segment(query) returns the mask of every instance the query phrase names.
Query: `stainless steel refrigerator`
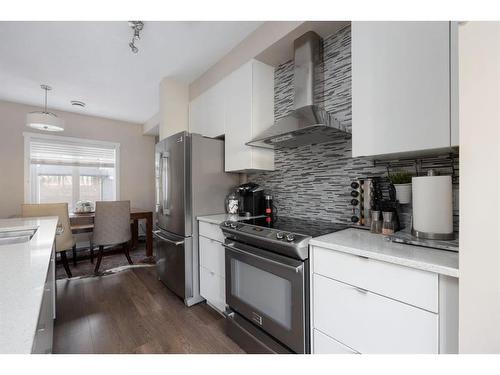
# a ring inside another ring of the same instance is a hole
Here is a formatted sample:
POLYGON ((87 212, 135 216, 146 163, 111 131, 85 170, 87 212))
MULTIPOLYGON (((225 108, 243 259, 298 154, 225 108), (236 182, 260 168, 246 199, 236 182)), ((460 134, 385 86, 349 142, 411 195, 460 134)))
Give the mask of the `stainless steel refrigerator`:
POLYGON ((155 166, 156 172, 156 207, 157 221, 154 235, 157 241, 157 271, 159 279, 171 290, 185 301, 188 307, 204 300, 199 293, 199 261, 197 216, 220 213, 224 212, 224 201, 231 188, 239 183, 239 174, 224 173, 224 140, 206 138, 196 134, 181 132, 159 142, 156 146, 155 166))

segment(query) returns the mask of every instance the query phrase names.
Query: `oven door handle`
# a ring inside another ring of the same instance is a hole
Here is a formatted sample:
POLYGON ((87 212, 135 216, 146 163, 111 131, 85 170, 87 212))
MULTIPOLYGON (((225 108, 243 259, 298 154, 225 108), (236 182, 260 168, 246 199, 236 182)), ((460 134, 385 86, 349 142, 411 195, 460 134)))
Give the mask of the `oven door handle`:
POLYGON ((228 250, 255 258, 256 258, 262 261, 272 263, 281 267, 283 267, 293 271, 296 273, 299 273, 303 267, 303 263, 297 266, 293 266, 273 260, 273 259, 266 258, 250 252, 240 249, 236 247, 234 242, 231 242, 226 244, 221 244, 228 250))

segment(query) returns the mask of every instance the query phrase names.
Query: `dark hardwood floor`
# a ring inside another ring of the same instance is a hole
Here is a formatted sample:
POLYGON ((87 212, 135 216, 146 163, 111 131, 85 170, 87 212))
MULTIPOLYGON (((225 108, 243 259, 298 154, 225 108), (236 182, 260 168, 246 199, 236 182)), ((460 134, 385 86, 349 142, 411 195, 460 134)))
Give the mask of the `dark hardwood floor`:
POLYGON ((156 278, 155 267, 132 268, 110 275, 57 281, 57 315, 54 332, 54 353, 244 353, 240 347, 224 334, 224 318, 204 303, 188 308, 156 278))

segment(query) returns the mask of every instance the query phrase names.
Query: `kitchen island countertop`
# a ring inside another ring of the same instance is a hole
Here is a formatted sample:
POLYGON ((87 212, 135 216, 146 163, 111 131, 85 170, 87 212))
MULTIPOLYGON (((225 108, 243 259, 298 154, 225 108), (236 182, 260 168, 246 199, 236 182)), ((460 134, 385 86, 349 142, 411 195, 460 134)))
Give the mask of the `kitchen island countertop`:
POLYGON ((0 245, 0 306, 0 353, 31 353, 36 331, 47 274, 49 268, 58 220, 58 217, 42 217, 44 218, 14 219, 0 219, 0 230, 30 228, 39 227, 30 241, 20 243, 0 245))

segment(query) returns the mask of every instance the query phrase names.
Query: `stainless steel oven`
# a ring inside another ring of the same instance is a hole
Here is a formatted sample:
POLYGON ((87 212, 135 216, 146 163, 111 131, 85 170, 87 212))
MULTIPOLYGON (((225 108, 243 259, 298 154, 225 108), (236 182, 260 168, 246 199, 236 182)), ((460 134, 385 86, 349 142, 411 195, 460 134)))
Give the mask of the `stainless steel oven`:
POLYGON ((278 353, 309 353, 309 324, 308 271, 309 265, 308 260, 295 259, 256 247, 249 244, 229 239, 225 240, 226 292, 228 330, 232 331, 232 335, 238 335, 239 341, 245 342, 244 349, 250 352, 261 353, 269 352, 278 353))

